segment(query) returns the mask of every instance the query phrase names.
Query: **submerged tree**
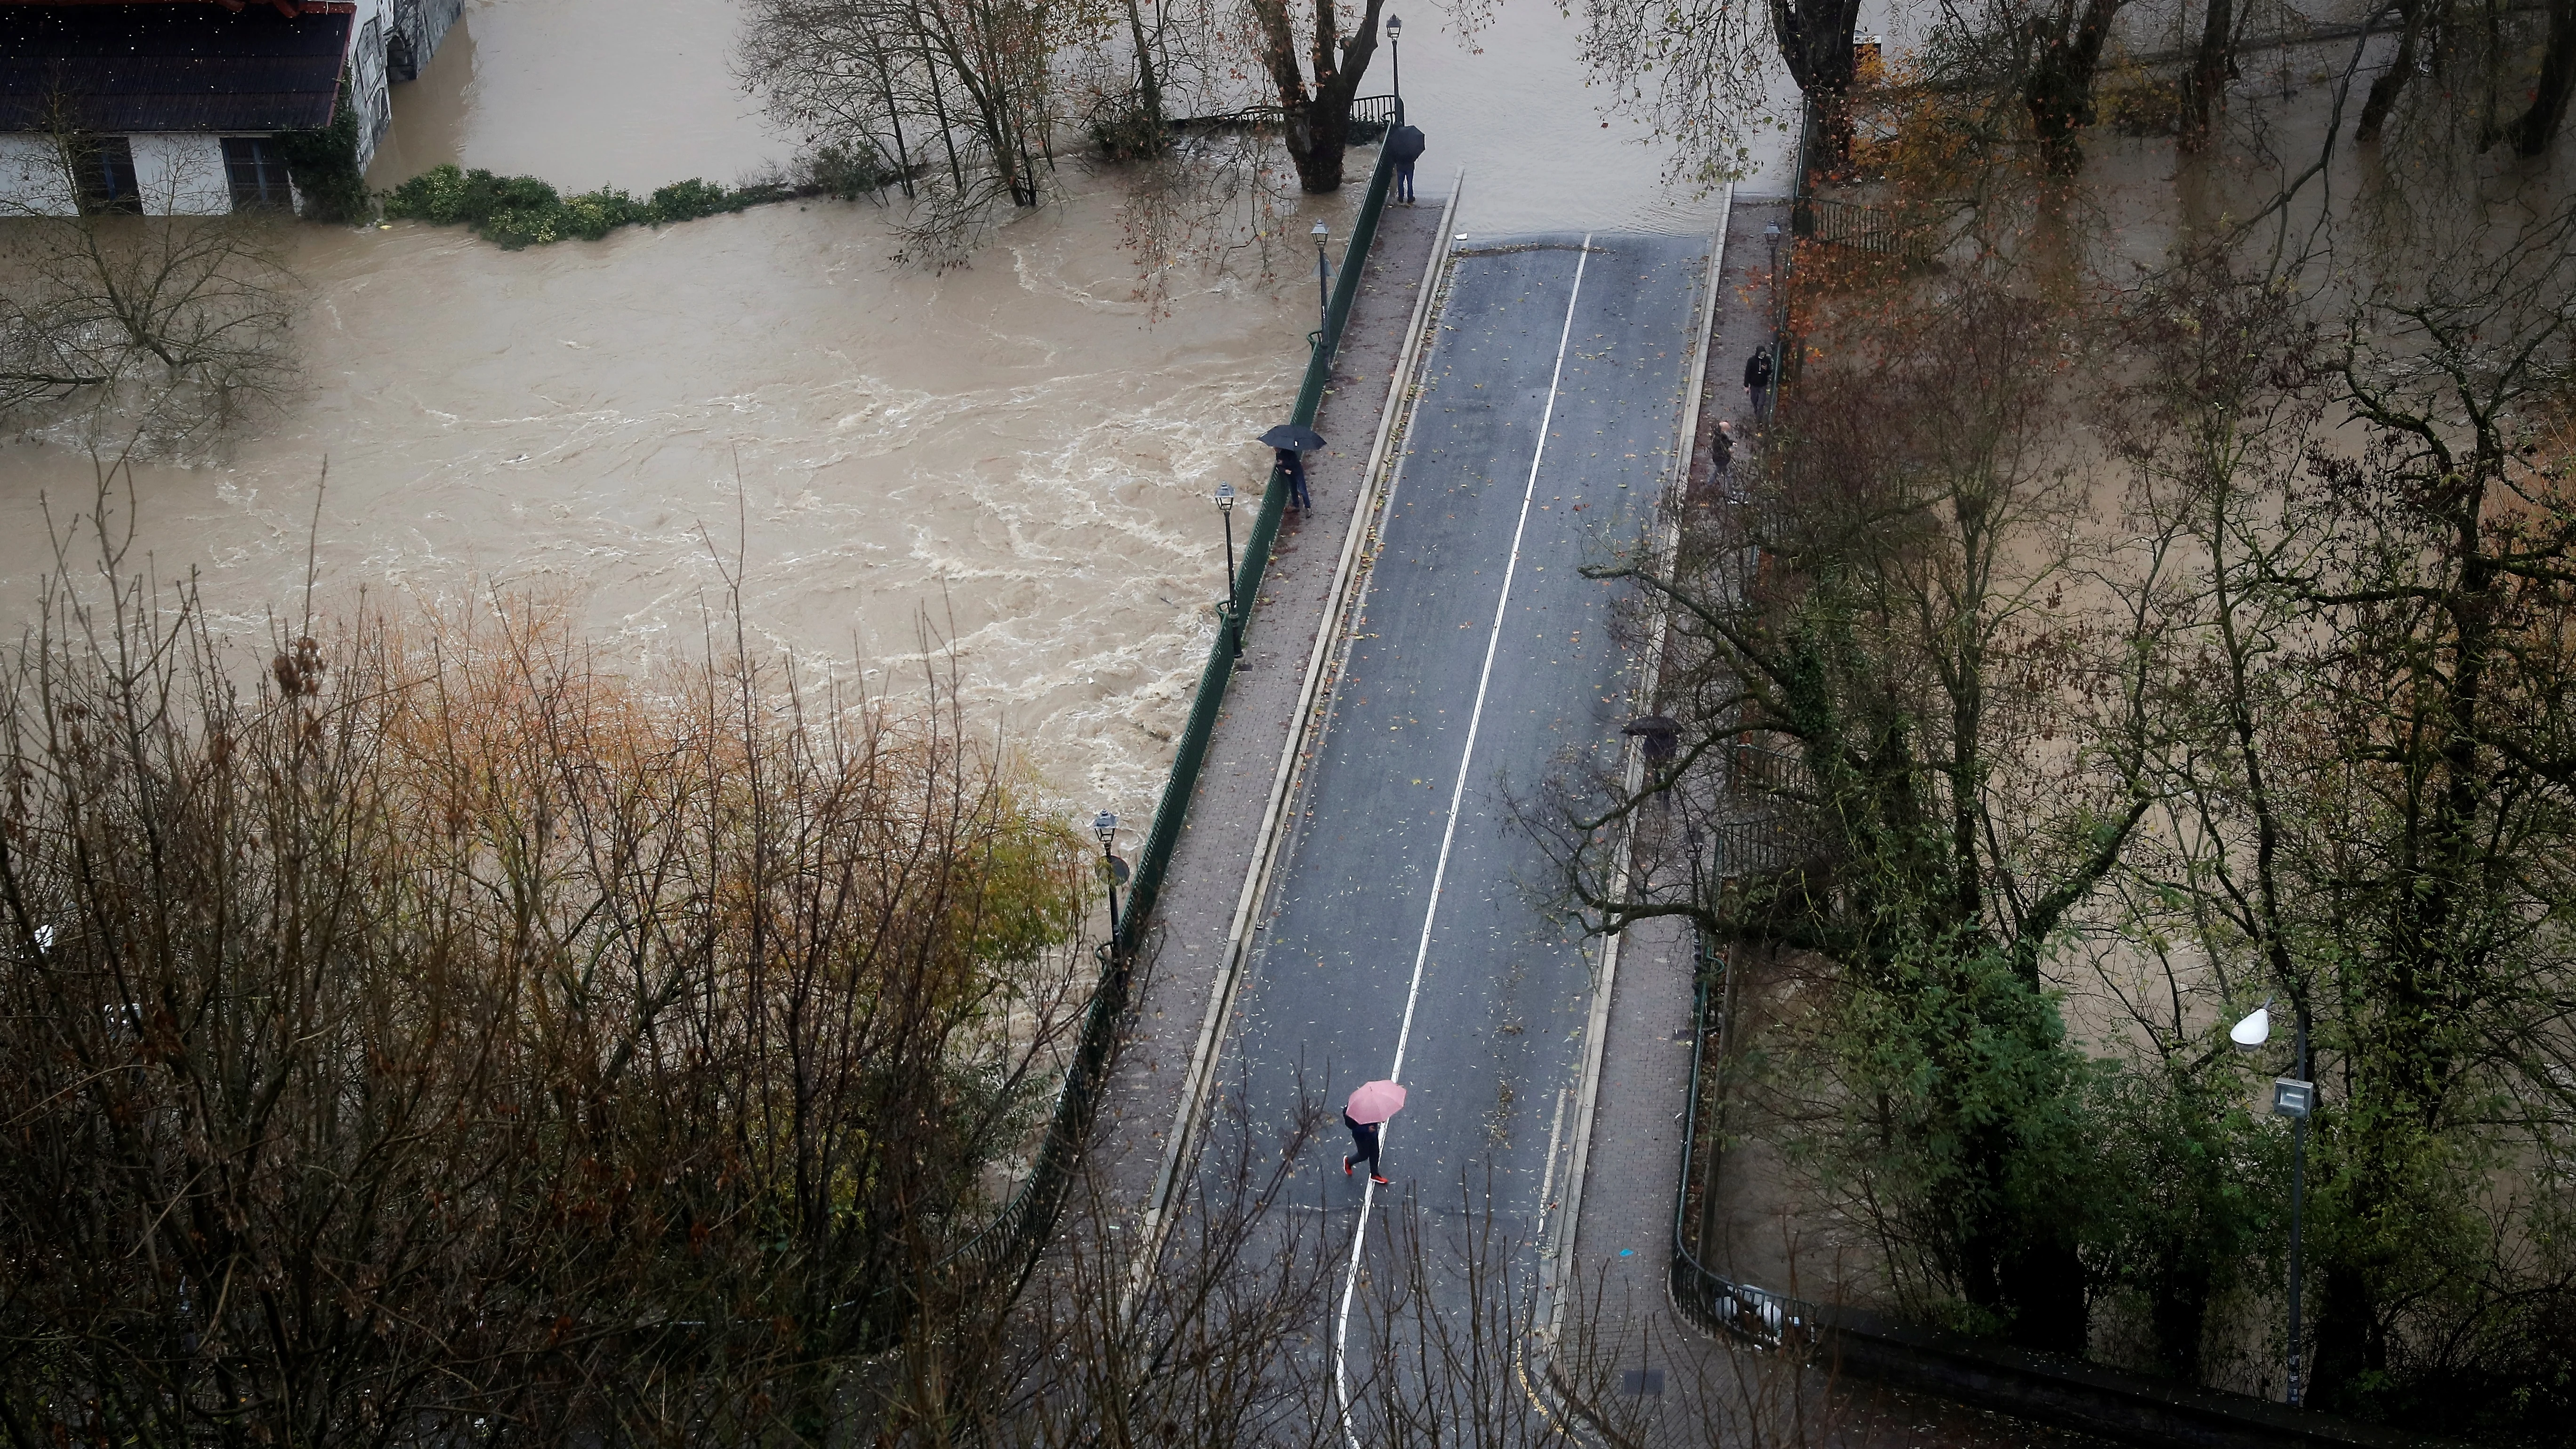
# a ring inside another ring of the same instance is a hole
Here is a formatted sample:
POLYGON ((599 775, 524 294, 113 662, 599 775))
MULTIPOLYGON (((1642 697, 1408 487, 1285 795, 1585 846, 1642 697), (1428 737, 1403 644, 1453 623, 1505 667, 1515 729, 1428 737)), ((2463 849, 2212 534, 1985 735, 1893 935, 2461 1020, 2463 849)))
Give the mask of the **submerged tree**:
POLYGON ((1342 187, 1352 104, 1377 44, 1379 19, 1384 0, 1365 0, 1359 24, 1348 36, 1342 36, 1336 0, 1312 0, 1311 42, 1301 47, 1295 0, 1251 0, 1259 62, 1274 86, 1282 110, 1284 139, 1305 192, 1329 193, 1342 187))
POLYGON ((905 190, 928 204, 910 223, 915 242, 935 265, 960 258, 967 238, 997 207, 1033 208, 1042 200, 1056 119, 1054 62, 1067 16, 1055 0, 969 0, 961 5, 918 0, 757 0, 745 16, 737 69, 745 87, 764 95, 771 119, 818 145, 864 146, 871 156, 889 159, 905 190))
POLYGON ((130 439, 148 453, 183 448, 201 441, 243 415, 283 401, 298 371, 288 338, 301 290, 277 254, 274 216, 232 212, 224 177, 181 164, 131 178, 126 195, 104 189, 98 137, 62 125, 0 164, 9 200, 0 200, 0 273, 0 423, 23 425, 73 418, 89 442, 130 439), (227 209, 203 215, 214 197, 227 209))

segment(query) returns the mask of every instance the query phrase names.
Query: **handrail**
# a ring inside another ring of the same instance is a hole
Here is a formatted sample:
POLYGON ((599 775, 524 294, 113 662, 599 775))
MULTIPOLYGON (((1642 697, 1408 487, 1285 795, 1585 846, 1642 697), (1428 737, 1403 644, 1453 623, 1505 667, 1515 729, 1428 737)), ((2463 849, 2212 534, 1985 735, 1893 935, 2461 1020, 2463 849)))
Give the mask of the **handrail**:
MULTIPOLYGON (((1200 116, 1171 118, 1167 123, 1171 129, 1241 127, 1284 124, 1286 108, 1278 103, 1262 103, 1243 107, 1233 111, 1200 116)), ((1401 99, 1389 93, 1356 97, 1350 102, 1349 121, 1357 126, 1387 126, 1400 123, 1404 114, 1401 99)))
MULTIPOLYGON (((1712 1332, 1733 1334, 1770 1349, 1812 1343, 1822 1317, 1815 1304, 1730 1279, 1705 1266, 1692 1248, 1685 1225, 1698 1149, 1706 1049, 1711 1035, 1711 956, 1720 963, 1716 1011, 1721 1062, 1726 1054, 1734 953, 1711 950, 1705 936, 1694 931, 1694 1039, 1686 1099, 1681 1172, 1674 1202, 1668 1283, 1674 1302, 1688 1316, 1712 1332)), ((1706 1204, 1716 1187, 1713 1170, 1703 1188, 1702 1228, 1715 1214, 1706 1204)))

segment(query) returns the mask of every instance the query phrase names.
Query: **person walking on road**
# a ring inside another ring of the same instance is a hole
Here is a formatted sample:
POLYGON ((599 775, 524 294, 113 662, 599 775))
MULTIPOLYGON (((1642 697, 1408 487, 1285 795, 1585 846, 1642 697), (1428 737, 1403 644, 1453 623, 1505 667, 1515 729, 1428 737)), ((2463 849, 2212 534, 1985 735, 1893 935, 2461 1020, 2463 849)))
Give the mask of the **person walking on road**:
POLYGON ((1344 1158, 1345 1176, 1351 1175, 1355 1161, 1364 1160, 1369 1164, 1371 1183, 1388 1186, 1389 1179, 1382 1175, 1379 1160, 1381 1127, 1404 1103, 1407 1089, 1390 1079, 1364 1083, 1353 1093, 1343 1112, 1343 1120, 1355 1139, 1356 1152, 1344 1158))
POLYGON ((1397 127, 1389 134, 1386 142, 1388 153, 1395 165, 1396 199, 1407 206, 1415 202, 1414 179, 1415 165, 1427 145, 1420 128, 1408 124, 1397 127))
POLYGON ((1357 1122, 1345 1110, 1344 1121, 1354 1137, 1356 1146, 1354 1154, 1344 1156, 1344 1169, 1346 1177, 1352 1174, 1355 1160, 1366 1162, 1370 1168, 1370 1178, 1373 1183, 1385 1185, 1390 1181, 1381 1174, 1379 1163, 1381 1124, 1357 1122))
POLYGON ((1744 382, 1754 418, 1758 420, 1767 418, 1769 398, 1773 379, 1773 362, 1766 348, 1758 348, 1745 365, 1744 382))
POLYGON ((1302 509, 1311 509, 1307 476, 1300 451, 1283 447, 1275 449, 1277 466, 1284 472, 1288 482, 1292 506, 1302 509))

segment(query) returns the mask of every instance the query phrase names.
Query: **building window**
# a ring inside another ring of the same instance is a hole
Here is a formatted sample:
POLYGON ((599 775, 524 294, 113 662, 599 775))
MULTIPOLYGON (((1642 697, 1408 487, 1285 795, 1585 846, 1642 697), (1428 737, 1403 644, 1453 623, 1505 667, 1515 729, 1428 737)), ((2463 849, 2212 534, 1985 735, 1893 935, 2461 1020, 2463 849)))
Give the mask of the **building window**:
POLYGON ((80 209, 87 214, 117 213, 139 214, 143 208, 130 141, 124 137, 83 137, 75 144, 74 157, 78 169, 80 209))
POLYGON ((228 137, 221 141, 234 210, 238 211, 263 208, 291 209, 292 199, 287 169, 275 141, 264 138, 228 137))

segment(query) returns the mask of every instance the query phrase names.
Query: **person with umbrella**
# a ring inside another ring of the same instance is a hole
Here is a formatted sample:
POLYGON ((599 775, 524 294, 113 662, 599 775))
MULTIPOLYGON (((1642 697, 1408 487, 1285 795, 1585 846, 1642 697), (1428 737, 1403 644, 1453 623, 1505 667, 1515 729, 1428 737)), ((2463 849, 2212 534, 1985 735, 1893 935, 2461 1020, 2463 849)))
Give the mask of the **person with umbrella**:
POLYGON ((1423 132, 1418 127, 1407 124, 1395 127, 1388 136, 1386 143, 1387 150, 1395 165, 1396 199, 1407 206, 1415 202, 1414 175, 1416 162, 1425 150, 1426 144, 1423 132))
POLYGON ((1262 434, 1258 441, 1273 447, 1277 466, 1288 481, 1291 505, 1301 509, 1310 509, 1307 474, 1302 459, 1302 452, 1321 449, 1327 442, 1313 429, 1293 424, 1281 424, 1262 434))
POLYGON ((1365 1160, 1371 1168, 1371 1182, 1387 1186, 1390 1180, 1381 1174, 1379 1158, 1382 1125, 1404 1104, 1407 1093, 1402 1085, 1389 1079, 1364 1084, 1353 1093, 1343 1113, 1343 1120, 1355 1138, 1356 1152, 1344 1158, 1345 1176, 1352 1174, 1355 1160, 1365 1160))

